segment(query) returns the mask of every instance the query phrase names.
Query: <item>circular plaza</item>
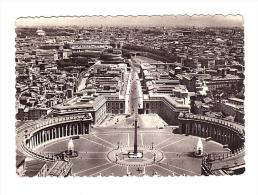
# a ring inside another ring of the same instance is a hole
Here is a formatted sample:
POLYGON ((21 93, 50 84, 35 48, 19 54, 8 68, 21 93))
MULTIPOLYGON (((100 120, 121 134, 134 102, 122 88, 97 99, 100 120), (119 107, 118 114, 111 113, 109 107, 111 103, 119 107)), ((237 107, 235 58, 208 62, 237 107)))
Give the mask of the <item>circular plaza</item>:
MULTIPOLYGON (((139 115, 139 127, 137 136, 138 142, 138 151, 143 155, 139 158, 132 158, 127 154, 133 151, 134 147, 134 130, 131 118, 126 118, 123 116, 118 117, 113 120, 105 119, 105 128, 100 125, 95 127, 87 134, 83 134, 78 136, 74 134, 56 139, 51 139, 40 144, 33 148, 33 153, 42 156, 56 156, 67 151, 68 144, 71 139, 73 140, 74 150, 78 155, 69 159, 72 165, 70 175, 75 176, 142 176, 146 175, 151 176, 157 175, 158 176, 201 175, 201 169, 202 159, 193 155, 197 148, 199 137, 190 135, 180 134, 173 133, 177 127, 171 126, 166 126, 165 122, 156 115, 139 115), (148 122, 151 120, 155 122, 151 124, 148 122)), ((229 153, 229 149, 225 148, 219 143, 208 139, 202 138, 203 149, 204 153, 211 154, 229 153)))
MULTIPOLYGON (((123 115, 111 115, 104 120, 102 124, 91 127, 87 124, 87 118, 73 117, 62 119, 55 118, 35 127, 35 125, 17 129, 17 145, 19 150, 24 153, 30 159, 37 159, 43 162, 54 163, 57 167, 59 162, 65 162, 69 164, 69 175, 76 176, 158 176, 178 176, 183 175, 188 176, 202 175, 203 157, 209 155, 218 163, 220 167, 224 167, 231 163, 237 163, 238 155, 231 160, 232 152, 227 145, 224 138, 220 140, 206 136, 202 133, 195 132, 178 133, 178 126, 169 126, 157 114, 139 115, 138 131, 135 135, 134 118, 123 115), (202 156, 195 155, 201 142, 202 156), (74 152, 72 156, 67 155, 71 147, 74 152), (135 147, 135 139, 137 139, 137 153, 134 153, 135 147), (224 162, 225 157, 230 157, 224 162), (47 131, 48 127, 52 131, 47 131), (57 124, 62 126, 54 126, 57 124)), ((240 154, 243 151, 239 150, 240 154)))

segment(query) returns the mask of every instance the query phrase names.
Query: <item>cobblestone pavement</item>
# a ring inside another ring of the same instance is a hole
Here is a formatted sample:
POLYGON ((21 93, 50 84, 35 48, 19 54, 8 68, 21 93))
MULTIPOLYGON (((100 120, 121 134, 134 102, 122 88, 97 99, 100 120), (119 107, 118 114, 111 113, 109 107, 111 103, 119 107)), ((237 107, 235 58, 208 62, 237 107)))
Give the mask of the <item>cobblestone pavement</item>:
MULTIPOLYGON (((98 131, 90 135, 81 136, 80 139, 74 140, 75 149, 80 155, 76 158, 72 159, 73 166, 72 169, 72 175, 77 176, 120 176, 133 175, 138 176, 147 175, 151 176, 156 175, 164 176, 185 175, 200 175, 201 171, 200 167, 201 159, 193 157, 192 154, 195 151, 198 137, 174 134, 166 129, 145 129, 143 130, 139 129, 138 137, 139 148, 147 148, 146 152, 143 154, 148 161, 145 165, 141 166, 136 164, 136 166, 130 166, 130 163, 121 163, 113 161, 108 158, 108 154, 113 150, 120 149, 126 147, 133 148, 133 129, 122 128, 112 132, 111 129, 98 131), (159 162, 148 162, 154 158, 152 158, 153 153, 149 151, 154 148, 158 155, 163 155, 161 160, 159 162)), ((69 138, 49 142, 38 148, 38 152, 51 152, 58 153, 67 149, 69 138)), ((206 152, 214 152, 212 153, 227 151, 221 145, 215 142, 203 140, 204 150, 206 152)))

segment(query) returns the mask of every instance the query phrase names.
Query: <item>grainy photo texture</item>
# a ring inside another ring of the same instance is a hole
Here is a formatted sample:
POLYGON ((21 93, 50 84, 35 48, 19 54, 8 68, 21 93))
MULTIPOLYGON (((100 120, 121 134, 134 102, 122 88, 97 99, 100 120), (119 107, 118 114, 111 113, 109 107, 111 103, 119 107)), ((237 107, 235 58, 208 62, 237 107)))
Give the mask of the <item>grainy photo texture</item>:
POLYGON ((166 176, 237 175, 245 172, 244 149, 245 136, 244 123, 244 31, 243 18, 238 15, 222 15, 206 16, 202 15, 186 16, 163 15, 165 16, 96 16, 74 17, 39 17, 17 18, 16 23, 16 52, 15 56, 16 92, 16 171, 19 176, 54 176, 58 177, 75 176, 166 176))

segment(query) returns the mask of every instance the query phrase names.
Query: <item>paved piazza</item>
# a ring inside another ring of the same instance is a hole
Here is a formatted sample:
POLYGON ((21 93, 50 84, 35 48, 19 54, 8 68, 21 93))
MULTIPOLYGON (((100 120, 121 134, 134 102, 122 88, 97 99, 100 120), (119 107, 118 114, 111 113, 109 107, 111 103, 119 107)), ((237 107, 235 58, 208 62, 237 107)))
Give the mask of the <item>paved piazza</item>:
POLYGON ((245 135, 244 122, 244 32, 242 28, 202 28, 162 26, 163 28, 152 26, 136 26, 121 26, 83 27, 75 26, 71 27, 27 28, 17 27, 15 62, 16 60, 16 140, 17 146, 16 171, 19 176, 55 176, 59 177, 76 176, 162 176, 233 175, 241 174, 245 171, 244 152, 245 135))
MULTIPOLYGON (((185 175, 201 175, 201 158, 196 158, 192 155, 196 148, 198 137, 181 135, 172 133, 172 127, 167 127, 163 129, 142 129, 140 128, 138 132, 138 150, 143 152, 143 159, 130 159, 124 154, 133 149, 134 133, 133 128, 118 128, 114 129, 110 128, 96 128, 91 134, 82 136, 78 139, 74 140, 75 151, 78 151, 78 157, 72 159, 73 166, 71 171, 73 176, 122 176, 131 175, 140 176, 147 175, 151 176, 156 175, 164 176, 185 175)), ((51 152, 58 153, 67 150, 67 145, 70 138, 66 138, 48 142, 44 145, 37 148, 37 152, 51 152)), ((222 145, 212 141, 206 141, 202 139, 204 148, 204 152, 211 153, 220 153, 227 150, 222 147, 222 145)))

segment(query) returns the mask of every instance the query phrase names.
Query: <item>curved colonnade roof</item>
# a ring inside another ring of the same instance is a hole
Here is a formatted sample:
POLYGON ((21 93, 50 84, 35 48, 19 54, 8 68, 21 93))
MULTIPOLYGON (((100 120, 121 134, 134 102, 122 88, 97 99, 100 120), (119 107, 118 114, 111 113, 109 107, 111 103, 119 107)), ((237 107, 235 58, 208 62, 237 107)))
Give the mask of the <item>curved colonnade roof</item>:
POLYGON ((179 115, 179 118, 184 119, 201 120, 208 122, 216 123, 222 125, 229 127, 230 127, 230 128, 235 130, 241 134, 244 134, 245 130, 244 129, 244 125, 239 124, 237 123, 224 120, 216 118, 206 116, 202 115, 196 115, 187 113, 183 113, 179 115))

